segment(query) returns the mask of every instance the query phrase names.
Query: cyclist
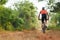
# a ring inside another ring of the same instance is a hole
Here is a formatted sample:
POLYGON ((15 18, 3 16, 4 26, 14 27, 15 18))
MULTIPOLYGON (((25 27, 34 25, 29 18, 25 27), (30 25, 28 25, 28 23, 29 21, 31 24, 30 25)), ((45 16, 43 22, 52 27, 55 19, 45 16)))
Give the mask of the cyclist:
MULTIPOLYGON (((43 7, 39 14, 38 18, 40 21, 40 15, 41 13, 41 17, 42 27, 43 28, 44 23, 47 24, 47 19, 48 21, 49 17, 47 10, 46 11, 44 7, 43 7)), ((47 25, 46 26, 47 28, 47 25)))

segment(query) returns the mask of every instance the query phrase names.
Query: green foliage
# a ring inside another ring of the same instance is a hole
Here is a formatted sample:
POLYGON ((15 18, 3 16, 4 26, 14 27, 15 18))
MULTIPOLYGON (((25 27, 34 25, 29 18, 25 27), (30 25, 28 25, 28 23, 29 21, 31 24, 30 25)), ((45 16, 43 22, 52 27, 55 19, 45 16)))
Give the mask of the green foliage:
POLYGON ((56 1, 54 0, 49 0, 48 6, 49 5, 50 5, 54 3, 56 1))
POLYGON ((52 11, 57 12, 59 12, 60 10, 60 2, 57 2, 55 5, 57 6, 53 6, 54 10, 52 11))
MULTIPOLYGON (((12 10, 11 9, 6 8, 4 6, 1 5, 0 7, 0 24, 2 28, 6 30, 8 29, 7 27, 9 27, 10 24, 11 24, 9 20, 10 20, 10 16, 12 14, 12 10), (10 23, 10 24, 9 23, 10 23)), ((9 30, 11 29, 11 28, 9 30)))
MULTIPOLYGON (((10 8, 5 8, 5 7, 1 5, 0 8, 0 24, 3 29, 8 30, 15 30, 15 25, 13 25, 13 23, 17 23, 15 24, 18 25, 19 21, 17 20, 19 20, 18 15, 18 11, 9 9, 10 8)), ((20 23, 22 23, 21 21, 20 23)), ((16 27, 17 27, 18 26, 16 26, 16 27)))
POLYGON ((24 1, 26 2, 22 2, 16 6, 19 11, 20 15, 19 13, 19 18, 23 19, 24 22, 23 27, 24 25, 24 29, 28 29, 32 27, 35 27, 34 23, 35 25, 36 22, 36 13, 35 15, 36 11, 36 10, 32 3, 28 2, 30 1, 24 1), (18 8, 18 6, 19 6, 19 7, 18 8))
POLYGON ((55 9, 51 12, 53 12, 51 20, 51 24, 53 25, 49 25, 51 26, 47 28, 54 29, 60 30, 60 7, 59 9, 60 5, 60 2, 58 2, 54 4, 56 5, 52 7, 55 9))
POLYGON ((0 0, 0 5, 5 4, 7 1, 8 0, 0 0))
POLYGON ((57 5, 55 6, 54 7, 54 11, 52 12, 56 13, 54 20, 58 21, 60 25, 60 2, 59 2, 55 4, 57 5))
POLYGON ((36 13, 35 15, 36 11, 36 10, 32 3, 31 3, 27 1, 23 2, 19 3, 21 4, 17 4, 16 8, 17 8, 17 10, 15 9, 13 10, 9 8, 3 7, 5 6, 0 5, 0 28, 6 30, 12 30, 10 31, 17 30, 22 30, 26 29, 29 30, 36 26, 36 13), (18 5, 20 7, 17 7, 18 5))
POLYGON ((50 26, 46 29, 49 30, 59 30, 60 32, 60 26, 50 26))
POLYGON ((38 2, 42 1, 44 0, 38 0, 38 2))

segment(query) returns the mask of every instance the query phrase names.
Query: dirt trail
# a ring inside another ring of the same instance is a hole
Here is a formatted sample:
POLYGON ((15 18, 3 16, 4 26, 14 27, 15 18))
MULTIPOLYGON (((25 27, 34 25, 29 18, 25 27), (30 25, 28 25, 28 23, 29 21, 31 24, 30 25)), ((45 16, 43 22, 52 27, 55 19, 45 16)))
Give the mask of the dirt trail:
POLYGON ((48 33, 48 31, 44 34, 40 31, 34 30, 36 31, 24 31, 18 32, 20 31, 11 32, 5 31, 7 32, 0 32, 0 40, 60 40, 60 31, 49 31, 48 33))

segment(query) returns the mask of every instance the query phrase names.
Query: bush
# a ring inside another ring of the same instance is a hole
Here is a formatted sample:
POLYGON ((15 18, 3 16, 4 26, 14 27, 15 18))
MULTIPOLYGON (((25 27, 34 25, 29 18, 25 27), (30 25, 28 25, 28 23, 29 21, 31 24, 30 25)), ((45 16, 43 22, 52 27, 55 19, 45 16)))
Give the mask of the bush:
POLYGON ((60 26, 50 26, 46 29, 49 30, 60 30, 60 26))
MULTIPOLYGON (((36 11, 35 8, 32 3, 31 3, 27 1, 25 1, 25 2, 18 5, 19 7, 19 9, 15 10, 16 9, 13 10, 9 8, 7 8, 1 5, 0 8, 0 24, 1 26, 0 27, 5 30, 11 30, 9 31, 17 30, 21 31, 19 30, 29 30, 36 26, 36 14, 35 16, 36 11), (22 5, 23 5, 23 6, 22 7, 22 5)), ((17 8, 18 8, 18 7, 17 6, 17 8)))

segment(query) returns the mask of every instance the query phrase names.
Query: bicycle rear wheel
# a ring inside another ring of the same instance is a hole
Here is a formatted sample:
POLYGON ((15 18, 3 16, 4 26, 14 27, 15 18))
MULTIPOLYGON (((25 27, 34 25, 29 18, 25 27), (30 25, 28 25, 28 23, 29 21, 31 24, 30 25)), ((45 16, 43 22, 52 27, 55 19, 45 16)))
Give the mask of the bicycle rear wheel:
POLYGON ((45 24, 42 29, 43 33, 46 33, 46 30, 47 26, 45 24))

